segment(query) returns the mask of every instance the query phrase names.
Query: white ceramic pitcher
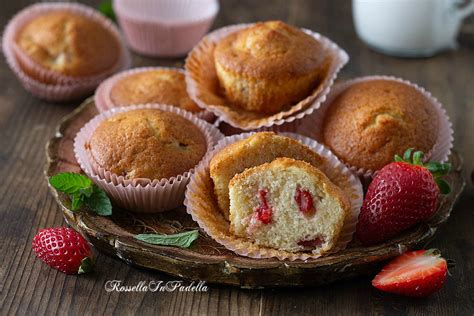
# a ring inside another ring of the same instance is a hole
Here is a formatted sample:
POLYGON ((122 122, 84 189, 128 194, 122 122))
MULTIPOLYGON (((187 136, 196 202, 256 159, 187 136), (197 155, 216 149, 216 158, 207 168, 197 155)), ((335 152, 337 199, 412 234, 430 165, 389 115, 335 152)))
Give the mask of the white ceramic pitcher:
POLYGON ((474 0, 470 0, 460 8, 460 4, 465 2, 457 0, 353 0, 353 18, 357 34, 363 41, 374 49, 390 55, 405 57, 424 57, 431 56, 440 51, 456 47, 456 37, 463 19, 474 12, 474 0))

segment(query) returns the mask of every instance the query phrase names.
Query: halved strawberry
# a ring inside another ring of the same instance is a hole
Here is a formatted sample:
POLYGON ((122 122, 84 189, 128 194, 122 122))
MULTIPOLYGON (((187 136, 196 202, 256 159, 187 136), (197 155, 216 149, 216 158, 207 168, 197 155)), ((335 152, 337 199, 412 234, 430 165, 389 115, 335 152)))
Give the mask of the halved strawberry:
POLYGON ((448 269, 446 260, 440 256, 440 252, 434 249, 423 250, 408 252, 398 257, 386 265, 378 275, 372 280, 372 285, 378 289, 386 292, 415 297, 425 297, 430 295, 442 288, 445 282, 448 269))

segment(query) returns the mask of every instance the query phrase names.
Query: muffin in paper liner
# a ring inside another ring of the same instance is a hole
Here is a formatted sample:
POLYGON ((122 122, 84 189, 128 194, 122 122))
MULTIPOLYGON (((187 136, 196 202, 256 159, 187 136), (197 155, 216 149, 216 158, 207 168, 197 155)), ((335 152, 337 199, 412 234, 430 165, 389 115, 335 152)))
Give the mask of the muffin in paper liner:
MULTIPOLYGON (((94 101, 97 108, 100 112, 104 112, 109 110, 113 108, 125 106, 126 105, 116 105, 113 101, 111 97, 111 92, 115 84, 120 80, 126 77, 137 73, 155 70, 172 70, 177 71, 184 74, 184 70, 179 68, 165 67, 141 67, 139 68, 135 68, 123 71, 112 76, 107 79, 101 83, 98 87, 94 96, 94 101)), ((213 113, 205 110, 203 110, 197 113, 191 113, 199 118, 204 120, 208 122, 212 122, 216 119, 213 113)))
POLYGON ((188 53, 194 46, 210 28, 219 10, 219 1, 213 0, 114 0, 113 5, 118 21, 132 50, 144 55, 151 56, 171 57, 182 56, 188 53))
POLYGON ((100 187, 106 192, 116 205, 132 211, 144 213, 154 213, 170 210, 182 205, 186 186, 195 169, 192 169, 174 177, 164 179, 156 180, 140 178, 128 180, 123 177, 112 173, 99 166, 90 159, 89 150, 85 147, 91 136, 99 124, 106 119, 118 113, 139 109, 158 109, 175 113, 185 118, 196 125, 202 132, 205 137, 207 145, 206 153, 210 152, 214 146, 223 136, 215 127, 204 121, 181 109, 167 105, 157 104, 147 104, 143 105, 137 105, 113 109, 97 115, 81 128, 74 140, 74 151, 76 159, 84 172, 100 187))
POLYGON ((312 113, 316 110, 325 99, 339 71, 349 60, 347 53, 327 38, 315 32, 305 29, 301 30, 322 44, 327 54, 324 64, 326 70, 323 77, 319 79, 318 86, 314 88, 310 95, 288 109, 271 115, 248 111, 235 107, 222 95, 214 64, 214 49, 219 40, 234 32, 253 26, 255 24, 238 24, 219 29, 206 35, 193 49, 187 57, 185 67, 188 93, 198 105, 210 111, 232 126, 244 130, 254 130, 263 127, 270 127, 292 122, 312 113))
POLYGON ((8 64, 19 79, 25 89, 41 99, 58 102, 74 100, 92 93, 99 83, 111 74, 120 70, 128 68, 131 63, 131 56, 116 26, 109 20, 95 10, 85 5, 73 3, 41 3, 27 7, 18 13, 10 20, 5 29, 2 40, 2 48, 8 64), (76 77, 63 75, 59 73, 45 68, 35 62, 20 48, 16 45, 15 38, 17 33, 23 25, 36 17, 48 12, 62 10, 71 11, 87 17, 97 22, 109 30, 112 35, 116 37, 116 40, 120 47, 120 54, 114 66, 107 70, 92 76, 76 77), (34 74, 35 78, 27 73, 34 74), (28 68, 28 73, 24 70, 28 68))
MULTIPOLYGON (((453 133, 452 124, 442 104, 429 92, 423 88, 407 80, 391 76, 374 75, 352 79, 335 85, 318 111, 309 116, 301 120, 301 124, 297 130, 298 133, 311 137, 322 143, 323 143, 322 130, 324 123, 324 117, 331 104, 339 94, 351 85, 357 83, 374 80, 389 80, 399 82, 410 86, 414 88, 424 95, 430 102, 438 115, 439 126, 437 140, 431 151, 425 153, 425 161, 431 160, 435 161, 444 162, 448 160, 453 144, 453 133)), ((347 166, 367 183, 371 181, 377 170, 368 170, 351 165, 346 163, 347 166)))
POLYGON ((292 252, 265 247, 256 244, 251 240, 233 235, 229 230, 230 222, 226 220, 217 203, 209 170, 210 161, 215 154, 226 146, 237 141, 247 138, 254 133, 250 132, 226 137, 217 144, 213 151, 208 153, 196 168, 187 187, 186 193, 185 204, 187 211, 205 232, 218 243, 240 255, 255 258, 270 258, 275 257, 281 260, 303 260, 312 259, 344 249, 351 240, 355 231, 361 206, 363 201, 363 195, 362 186, 358 178, 328 149, 314 140, 304 136, 292 133, 279 133, 297 140, 311 148, 325 159, 326 163, 319 167, 333 183, 340 187, 350 200, 351 204, 350 210, 345 219, 343 228, 335 247, 329 252, 322 254, 314 252, 292 252))

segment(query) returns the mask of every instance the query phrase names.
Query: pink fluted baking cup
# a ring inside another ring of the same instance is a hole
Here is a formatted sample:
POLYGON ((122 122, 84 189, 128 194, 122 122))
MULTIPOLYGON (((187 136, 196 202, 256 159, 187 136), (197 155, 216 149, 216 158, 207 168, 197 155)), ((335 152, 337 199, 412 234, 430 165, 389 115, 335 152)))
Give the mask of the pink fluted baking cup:
POLYGON ((115 26, 107 19, 98 12, 91 8, 84 5, 72 3, 41 3, 27 7, 15 15, 6 26, 2 40, 2 48, 8 64, 17 76, 24 87, 33 94, 40 98, 51 101, 67 101, 79 98, 90 94, 101 81, 111 74, 117 71, 128 68, 131 63, 131 57, 119 32, 115 26), (42 14, 58 10, 66 10, 81 14, 99 23, 109 30, 115 37, 120 46, 121 50, 117 61, 115 65, 102 73, 93 76, 79 77, 66 76, 42 67, 34 61, 16 45, 15 38, 17 33, 25 23, 42 14), (24 65, 40 79, 33 78, 26 73, 20 64, 24 65))
POLYGON ((288 109, 269 116, 247 111, 233 107, 221 94, 214 64, 213 53, 216 43, 229 34, 249 27, 255 24, 237 24, 216 30, 204 37, 187 56, 185 67, 188 93, 199 106, 213 112, 216 116, 234 127, 244 130, 254 130, 264 127, 271 127, 293 122, 313 113, 325 99, 339 71, 349 60, 347 53, 329 39, 311 30, 301 29, 306 33, 321 43, 328 56, 327 60, 328 64, 325 76, 310 95, 288 109))
POLYGON ((182 56, 188 53, 192 48, 210 28, 219 10, 219 2, 216 0, 114 0, 113 4, 116 15, 130 47, 138 53, 151 56, 159 56, 163 57, 182 56))
MULTIPOLYGON (((252 133, 245 133, 224 138, 218 143, 213 151, 208 153, 196 168, 187 188, 185 202, 187 211, 205 232, 218 243, 240 255, 255 258, 268 258, 275 257, 281 260, 303 260, 319 258, 323 254, 308 252, 298 252, 294 253, 260 246, 250 240, 230 234, 229 223, 220 210, 213 189, 213 184, 209 172, 209 163, 213 156, 224 147, 235 142, 249 137, 252 133)), ((337 243, 333 249, 328 254, 343 250, 353 238, 363 198, 362 186, 359 179, 328 149, 314 140, 304 136, 292 133, 281 133, 281 135, 287 136, 299 141, 311 148, 325 159, 326 163, 320 167, 330 180, 341 188, 350 200, 351 204, 350 211, 346 218, 337 243)))
MULTIPOLYGON (((114 86, 117 82, 130 75, 142 72, 157 70, 163 70, 161 69, 177 71, 184 74, 184 69, 165 67, 141 67, 123 71, 112 76, 107 79, 101 83, 97 89, 94 97, 94 101, 97 108, 100 112, 104 112, 109 110, 113 108, 119 107, 126 106, 125 104, 115 104, 111 97, 111 92, 114 86)), ((215 118, 212 112, 204 110, 193 114, 202 119, 208 122, 213 122, 215 118)))
MULTIPOLYGON (((409 85, 413 87, 423 94, 430 102, 438 115, 439 127, 437 140, 431 151, 425 153, 425 160, 430 160, 444 162, 448 160, 453 144, 453 131, 451 122, 442 104, 429 92, 423 88, 407 80, 390 76, 375 75, 357 78, 338 84, 332 89, 326 100, 321 106, 319 110, 301 121, 301 125, 298 129, 298 133, 311 137, 323 143, 322 131, 325 113, 338 95, 352 84, 373 80, 390 80, 409 85)), ((371 180, 376 171, 357 167, 346 163, 346 165, 366 182, 371 180)))
POLYGON ((146 104, 119 108, 115 108, 109 111, 99 114, 91 120, 79 131, 74 140, 74 150, 76 159, 84 172, 100 187, 107 192, 108 196, 119 206, 132 211, 146 213, 155 213, 170 210, 182 205, 186 186, 195 169, 192 169, 175 177, 159 180, 141 179, 126 180, 123 176, 119 176, 99 167, 90 160, 89 152, 86 148, 86 145, 97 126, 104 120, 118 113, 139 109, 158 109, 175 113, 184 117, 196 125, 203 133, 206 139, 207 145, 207 152, 211 151, 214 146, 223 136, 217 129, 208 123, 194 116, 190 113, 181 109, 167 105, 155 104, 146 104))

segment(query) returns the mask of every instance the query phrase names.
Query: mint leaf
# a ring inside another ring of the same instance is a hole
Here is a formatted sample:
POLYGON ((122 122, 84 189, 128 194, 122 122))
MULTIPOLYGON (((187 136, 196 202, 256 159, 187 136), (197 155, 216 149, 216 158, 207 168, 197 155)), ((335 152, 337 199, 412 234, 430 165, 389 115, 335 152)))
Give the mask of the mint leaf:
POLYGON ((59 191, 69 194, 73 194, 81 190, 87 190, 92 187, 92 181, 87 177, 79 174, 73 173, 60 173, 50 177, 49 182, 53 187, 59 191))
POLYGON ((112 206, 110 200, 105 192, 101 189, 95 185, 94 184, 93 191, 93 192, 85 201, 88 207, 95 213, 102 216, 108 216, 112 214, 112 206))
POLYGON ((105 0, 107 1, 103 1, 100 3, 98 8, 101 13, 105 16, 114 21, 116 20, 115 14, 113 9, 112 0, 105 0))
POLYGON ((72 211, 79 209, 84 203, 95 213, 102 216, 107 216, 112 214, 112 206, 110 200, 105 192, 97 186, 87 177, 83 175, 74 173, 60 173, 50 177, 49 182, 54 188, 69 195, 71 199, 71 207, 72 211))
POLYGON ((75 193, 71 195, 71 207, 73 211, 74 211, 81 207, 83 203, 84 199, 84 196, 78 193, 75 193))
POLYGON ((153 234, 140 234, 135 236, 135 238, 141 241, 152 244, 156 245, 173 246, 184 248, 188 248, 192 243, 192 242, 198 238, 199 234, 198 230, 192 230, 194 231, 189 231, 181 233, 169 235, 153 234))

